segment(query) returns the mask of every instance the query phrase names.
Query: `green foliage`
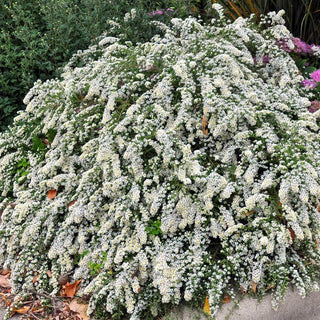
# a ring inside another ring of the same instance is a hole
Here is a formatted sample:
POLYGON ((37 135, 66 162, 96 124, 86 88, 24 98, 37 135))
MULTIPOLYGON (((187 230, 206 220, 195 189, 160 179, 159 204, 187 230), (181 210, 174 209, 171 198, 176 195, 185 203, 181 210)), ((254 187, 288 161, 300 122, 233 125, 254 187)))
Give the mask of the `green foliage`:
POLYGON ((150 220, 149 222, 149 226, 145 228, 147 229, 146 230, 147 234, 151 235, 160 235, 158 234, 162 233, 161 228, 161 221, 159 220, 155 220, 157 221, 150 220))
POLYGON ((17 169, 16 171, 17 175, 16 182, 21 184, 22 183, 27 179, 27 176, 29 172, 28 169, 30 165, 30 163, 26 158, 22 158, 17 164, 17 169))

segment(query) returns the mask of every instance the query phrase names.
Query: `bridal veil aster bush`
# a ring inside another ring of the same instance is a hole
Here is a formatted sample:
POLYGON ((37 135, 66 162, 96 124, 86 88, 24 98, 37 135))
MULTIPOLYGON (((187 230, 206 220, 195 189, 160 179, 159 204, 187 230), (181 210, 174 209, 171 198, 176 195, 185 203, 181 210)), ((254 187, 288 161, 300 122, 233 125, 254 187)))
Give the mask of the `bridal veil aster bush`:
POLYGON ((73 281, 82 279, 79 295, 90 295, 89 312, 93 312, 101 306, 116 318, 126 314, 133 320, 151 313, 154 318, 165 304, 177 304, 183 301, 202 302, 207 295, 213 315, 225 293, 233 296, 234 284, 244 292, 264 293, 272 288, 275 307, 283 295, 289 283, 293 283, 301 295, 318 288, 320 223, 318 208, 320 197, 319 129, 315 118, 306 108, 311 104, 304 96, 300 84, 302 79, 294 62, 286 52, 279 48, 276 41, 290 36, 279 13, 268 14, 257 27, 249 20, 240 18, 230 24, 220 17, 204 27, 195 19, 172 19, 170 26, 161 25, 165 36, 157 36, 150 42, 133 46, 130 42, 119 44, 118 38, 106 37, 99 44, 77 54, 66 66, 62 79, 36 83, 25 98, 27 108, 17 116, 10 132, 0 135, 0 175, 2 219, 0 233, 0 264, 12 270, 13 291, 26 292, 30 289, 55 294, 59 292, 58 276, 70 271, 73 281), (269 56, 269 62, 263 63, 264 56, 269 56))

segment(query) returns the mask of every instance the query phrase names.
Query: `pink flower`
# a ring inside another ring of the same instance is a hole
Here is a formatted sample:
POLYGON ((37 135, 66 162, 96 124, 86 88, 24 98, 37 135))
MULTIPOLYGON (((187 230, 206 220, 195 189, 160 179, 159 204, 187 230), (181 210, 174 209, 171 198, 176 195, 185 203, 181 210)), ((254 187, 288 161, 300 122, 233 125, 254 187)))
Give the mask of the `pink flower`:
MULTIPOLYGON (((264 55, 262 60, 263 64, 267 64, 270 60, 270 57, 266 55, 264 55)), ((258 59, 257 59, 256 55, 253 59, 255 64, 257 64, 258 59)))
POLYGON ((320 69, 317 70, 310 74, 310 76, 312 79, 313 80, 316 82, 320 82, 320 69))
POLYGON ((308 108, 309 112, 313 113, 320 109, 320 101, 312 101, 311 104, 312 105, 308 108))
POLYGON ((169 8, 168 9, 162 10, 153 11, 148 13, 149 16, 160 15, 164 14, 165 13, 169 13, 174 11, 173 9, 169 8))
POLYGON ((294 51, 297 53, 304 54, 304 55, 308 54, 312 54, 313 53, 312 46, 306 43, 299 38, 292 37, 291 39, 293 42, 295 46, 294 51))
POLYGON ((302 86, 307 88, 310 89, 314 89, 317 85, 318 84, 314 81, 309 79, 304 79, 301 83, 302 86))

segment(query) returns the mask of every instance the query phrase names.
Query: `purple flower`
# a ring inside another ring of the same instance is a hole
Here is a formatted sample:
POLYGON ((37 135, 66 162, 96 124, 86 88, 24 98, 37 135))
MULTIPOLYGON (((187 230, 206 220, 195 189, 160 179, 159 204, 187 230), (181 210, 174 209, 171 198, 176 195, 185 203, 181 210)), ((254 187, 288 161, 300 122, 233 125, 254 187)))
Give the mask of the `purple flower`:
POLYGON ((310 74, 310 78, 311 77, 313 81, 318 82, 320 82, 320 69, 317 70, 310 74))
MULTIPOLYGON (((267 64, 270 60, 270 57, 266 55, 264 56, 263 56, 262 60, 263 64, 267 64)), ((254 57, 253 59, 255 64, 257 64, 258 59, 256 58, 258 57, 254 57)))
POLYGON ((294 51, 297 53, 303 54, 304 55, 311 54, 313 53, 312 46, 306 43, 299 38, 292 37, 291 39, 293 42, 295 46, 294 51))
POLYGON ((301 83, 302 86, 308 89, 314 89, 317 85, 318 84, 314 81, 309 79, 304 79, 301 83))
POLYGON ((276 43, 279 47, 285 51, 290 53, 292 50, 288 47, 287 42, 287 40, 283 39, 278 41, 277 39, 276 43))

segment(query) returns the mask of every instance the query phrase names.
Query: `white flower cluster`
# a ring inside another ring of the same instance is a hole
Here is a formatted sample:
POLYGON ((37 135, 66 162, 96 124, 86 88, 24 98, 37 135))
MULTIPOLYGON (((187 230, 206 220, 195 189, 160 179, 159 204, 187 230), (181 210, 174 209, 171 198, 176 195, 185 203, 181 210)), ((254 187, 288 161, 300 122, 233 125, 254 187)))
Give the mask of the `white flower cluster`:
POLYGON ((156 302, 175 303, 208 294, 212 311, 217 309, 223 293, 230 291, 230 280, 234 280, 247 292, 253 287, 262 292, 274 286, 276 304, 291 278, 301 293, 316 287, 312 274, 316 275, 314 265, 319 263, 320 216, 317 208, 320 202, 320 150, 318 124, 312 114, 307 111, 308 101, 299 89, 300 74, 291 58, 275 44, 275 40, 287 33, 280 13, 271 15, 270 29, 261 31, 246 19, 239 19, 229 25, 221 20, 218 24, 203 26, 195 19, 174 19, 162 37, 156 36, 151 42, 135 46, 119 44, 115 38, 101 39, 100 45, 78 53, 65 68, 63 78, 35 84, 25 99, 26 110, 20 112, 9 132, 0 134, 0 177, 2 221, 0 227, 0 264, 11 269, 14 291, 35 287, 53 294, 59 291, 57 279, 61 273, 70 272, 74 280, 82 278, 80 293, 91 295, 89 312, 93 312, 100 302, 110 314, 123 307, 132 319, 138 319, 150 309, 154 316, 158 311, 156 302), (268 64, 259 63, 259 58, 268 55, 268 64), (86 63, 82 66, 76 66, 77 59, 86 63), (39 275, 39 280, 33 284, 35 275, 39 275), (46 196, 54 191, 55 197, 46 196))

